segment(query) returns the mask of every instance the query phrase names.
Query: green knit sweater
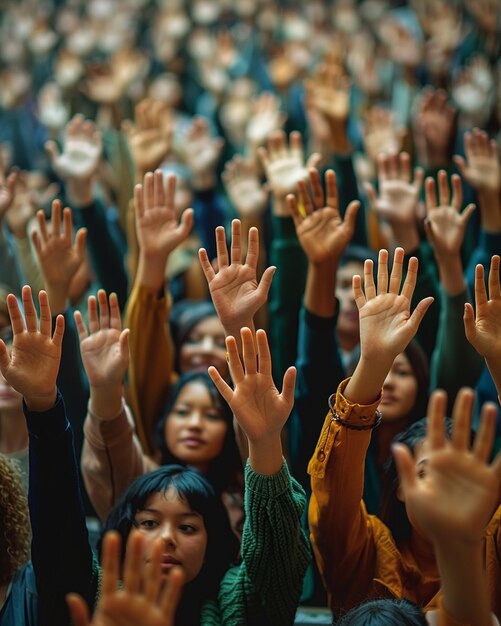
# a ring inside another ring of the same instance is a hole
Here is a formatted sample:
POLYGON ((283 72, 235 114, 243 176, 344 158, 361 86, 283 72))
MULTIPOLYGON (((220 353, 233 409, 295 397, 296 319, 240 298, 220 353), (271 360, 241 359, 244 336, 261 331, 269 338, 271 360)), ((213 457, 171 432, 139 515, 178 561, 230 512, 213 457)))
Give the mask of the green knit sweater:
POLYGON ((241 564, 228 570, 221 582, 217 602, 206 603, 202 609, 201 626, 242 626, 253 624, 280 626, 289 626, 293 623, 302 588, 303 577, 311 558, 310 544, 301 527, 300 518, 306 502, 304 491, 297 481, 291 477, 285 460, 282 468, 276 475, 268 476, 254 473, 248 461, 245 470, 245 507, 246 515, 241 548, 242 560, 241 564))

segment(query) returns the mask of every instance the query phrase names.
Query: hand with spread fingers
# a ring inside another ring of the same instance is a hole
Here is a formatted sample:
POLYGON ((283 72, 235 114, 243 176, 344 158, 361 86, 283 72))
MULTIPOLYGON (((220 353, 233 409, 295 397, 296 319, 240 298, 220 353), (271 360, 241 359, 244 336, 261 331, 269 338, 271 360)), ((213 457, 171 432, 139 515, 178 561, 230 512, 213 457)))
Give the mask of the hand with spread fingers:
POLYGON ((135 107, 134 114, 134 122, 130 120, 124 120, 122 126, 135 167, 136 181, 140 182, 145 174, 158 168, 171 149, 172 145, 173 121, 172 112, 167 104, 159 100, 144 97, 135 107))
POLYGON ((354 234, 356 216, 360 206, 359 201, 354 201, 349 204, 343 220, 340 214, 336 176, 334 170, 328 170, 325 175, 325 184, 326 190, 325 197, 318 169, 310 168, 309 177, 312 193, 310 197, 307 181, 298 181, 298 198, 291 194, 287 196, 287 204, 294 221, 298 238, 301 245, 310 262, 314 264, 320 264, 330 261, 337 263, 354 234), (299 211, 298 200, 304 212, 299 211))
POLYGON ((395 445, 394 449, 401 485, 404 495, 407 513, 424 535, 435 544, 452 539, 467 544, 481 541, 486 527, 499 503, 499 491, 501 484, 501 454, 489 464, 493 444, 497 410, 494 404, 484 405, 478 430, 472 447, 470 447, 474 391, 463 387, 455 401, 452 415, 453 427, 452 437, 450 441, 445 436, 444 422, 447 405, 447 395, 441 390, 432 393, 428 407, 427 437, 421 445, 425 462, 417 466, 408 448, 403 445, 395 445))
POLYGON ((378 195, 372 184, 368 183, 365 186, 371 209, 377 214, 378 218, 386 222, 390 225, 395 243, 409 251, 419 246, 419 234, 417 228, 417 213, 420 193, 424 178, 424 172, 422 168, 416 167, 412 176, 410 157, 407 152, 386 154, 381 152, 377 157, 378 195))
POLYGON ((128 537, 123 573, 123 584, 120 584, 120 560, 121 544, 120 535, 115 531, 108 531, 103 539, 102 564, 102 592, 91 620, 84 598, 76 594, 68 594, 67 601, 70 613, 74 626, 152 626, 174 626, 177 607, 181 598, 184 581, 184 574, 180 568, 173 568, 166 581, 162 572, 162 561, 164 549, 163 539, 156 540, 150 563, 142 575, 141 572, 144 568, 144 537, 137 531, 132 531, 128 537))
POLYGON ((458 168, 462 177, 478 191, 493 191, 498 192, 501 188, 501 164, 499 160, 499 150, 498 145, 495 139, 489 140, 487 133, 479 128, 475 128, 471 131, 465 133, 464 138, 465 158, 459 155, 454 155, 454 161, 458 168))
POLYGON ((88 321, 89 329, 87 330, 80 311, 75 311, 74 315, 80 341, 80 347, 83 364, 91 387, 107 387, 111 385, 121 384, 129 363, 128 342, 128 329, 122 329, 122 325, 117 296, 113 292, 109 297, 109 303, 105 290, 99 290, 97 296, 88 296, 88 321))
POLYGON ((92 188, 92 180, 98 169, 102 155, 103 145, 102 137, 94 122, 80 114, 76 114, 66 125, 63 138, 62 153, 54 140, 46 142, 45 147, 55 171, 66 183, 69 200, 73 206, 84 206, 89 204, 93 201, 92 188))
POLYGON ((478 264, 475 271, 475 311, 470 303, 465 303, 464 322, 466 337, 480 355, 484 357, 497 389, 499 397, 501 398, 501 302, 500 269, 501 257, 495 254, 491 259, 488 281, 489 295, 487 295, 484 279, 484 269, 482 265, 478 264))
POLYGON ((461 178, 457 175, 451 176, 452 192, 452 199, 446 172, 442 169, 438 174, 438 188, 439 194, 437 199, 435 180, 429 176, 425 183, 426 207, 427 214, 425 222, 425 228, 426 234, 436 256, 441 257, 459 254, 463 242, 467 224, 475 208, 475 204, 469 204, 461 214, 462 196, 461 178))
POLYGON ((353 293, 359 311, 361 351, 365 359, 388 358, 391 364, 397 355, 403 351, 415 334, 426 311, 433 301, 431 297, 421 300, 411 315, 410 308, 417 277, 418 261, 414 256, 409 261, 406 278, 401 288, 401 283, 403 272, 404 250, 398 247, 394 252, 393 265, 390 275, 388 268, 388 252, 380 249, 377 273, 377 284, 374 280, 372 260, 366 260, 364 266, 364 288, 362 288, 360 276, 353 276, 353 293))
POLYGON ((222 179, 229 198, 232 204, 241 218, 249 218, 262 216, 268 204, 268 187, 262 184, 256 167, 253 162, 236 155, 232 160, 227 162, 222 175, 222 179))
POLYGON ((38 230, 33 230, 32 239, 53 312, 63 312, 66 307, 71 281, 84 261, 85 255, 86 236, 87 232, 85 228, 79 229, 73 236, 73 225, 71 209, 67 207, 61 212, 62 206, 60 200, 54 200, 52 204, 52 210, 50 228, 48 228, 43 210, 37 211, 38 230))
POLYGON ((273 276, 276 268, 268 267, 258 282, 256 273, 259 251, 259 234, 257 228, 253 227, 249 230, 247 250, 247 254, 244 264, 242 260, 241 224, 236 218, 232 223, 232 237, 229 257, 224 226, 219 226, 216 230, 217 272, 213 267, 204 248, 199 249, 199 259, 208 284, 211 296, 219 318, 225 329, 226 334, 232 334, 238 338, 241 329, 244 325, 254 329, 253 318, 257 311, 266 303, 273 276))
POLYGON ((35 411, 45 411, 53 406, 57 395, 56 382, 60 364, 62 343, 64 331, 64 319, 62 315, 57 315, 54 332, 52 332, 52 319, 48 296, 44 290, 39 293, 40 320, 39 322, 30 286, 23 286, 22 291, 23 314, 21 311, 17 299, 12 293, 7 296, 7 304, 13 332, 13 343, 9 352, 4 342, 0 339, 0 369, 3 376, 11 386, 24 397, 28 409, 35 411))
POLYGON ((254 471, 264 474, 274 474, 281 469, 283 461, 280 435, 293 407, 296 370, 291 366, 284 375, 281 393, 276 387, 272 377, 272 362, 266 332, 260 328, 255 334, 248 328, 242 328, 241 335, 243 350, 242 358, 239 355, 235 338, 229 335, 226 340, 229 364, 233 385, 233 389, 224 381, 217 369, 211 366, 208 371, 217 388, 232 410, 238 423, 247 436, 249 443, 249 459, 254 471))
POLYGON ((268 137, 268 146, 259 148, 258 153, 266 175, 271 192, 274 198, 274 213, 278 216, 285 216, 289 215, 285 202, 286 195, 295 192, 299 181, 308 178, 308 169, 317 165, 322 157, 315 152, 305 161, 302 138, 300 132, 294 131, 290 134, 289 145, 284 131, 277 131, 268 137))

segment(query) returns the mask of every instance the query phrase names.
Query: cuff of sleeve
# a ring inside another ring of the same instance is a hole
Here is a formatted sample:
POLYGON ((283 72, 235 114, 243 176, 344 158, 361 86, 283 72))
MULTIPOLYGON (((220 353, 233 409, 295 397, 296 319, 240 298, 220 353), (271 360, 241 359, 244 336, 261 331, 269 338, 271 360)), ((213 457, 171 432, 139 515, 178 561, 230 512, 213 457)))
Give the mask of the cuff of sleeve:
POLYGON ((64 402, 61 394, 58 389, 55 404, 49 410, 41 412, 35 411, 30 411, 23 400, 23 409, 26 419, 28 430, 30 435, 36 437, 51 437, 64 432, 70 426, 66 416, 64 402))
POLYGON ((257 473, 253 470, 248 459, 245 468, 245 488, 253 492, 259 493, 259 495, 265 498, 274 497, 278 496, 290 489, 290 484, 291 478, 287 464, 284 458, 282 467, 280 471, 273 475, 265 475, 257 473))
POLYGON ((374 415, 381 400, 381 393, 376 401, 368 405, 362 405, 357 403, 353 403, 344 397, 343 393, 350 379, 349 377, 339 384, 336 394, 335 404, 335 408, 340 418, 345 421, 356 422, 362 421, 360 422, 368 423, 374 420, 374 415))

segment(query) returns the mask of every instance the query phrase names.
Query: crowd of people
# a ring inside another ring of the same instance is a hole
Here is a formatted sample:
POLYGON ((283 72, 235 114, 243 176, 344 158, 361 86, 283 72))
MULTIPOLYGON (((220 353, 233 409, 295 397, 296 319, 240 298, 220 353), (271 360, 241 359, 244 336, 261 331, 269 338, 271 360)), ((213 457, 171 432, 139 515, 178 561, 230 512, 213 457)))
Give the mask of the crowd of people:
POLYGON ((300 607, 324 607, 336 626, 420 625, 490 626, 501 621, 501 0, 311 0, 307 3, 261 0, 5 0, 0 17, 0 626, 291 626, 300 607))

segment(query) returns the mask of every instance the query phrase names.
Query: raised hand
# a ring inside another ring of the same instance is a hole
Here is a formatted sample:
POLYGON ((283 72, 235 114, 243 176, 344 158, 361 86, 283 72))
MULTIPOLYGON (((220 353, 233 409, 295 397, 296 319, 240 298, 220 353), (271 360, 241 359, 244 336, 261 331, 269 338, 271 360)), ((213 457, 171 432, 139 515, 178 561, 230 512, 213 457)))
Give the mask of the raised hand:
POLYGON ((457 175, 452 175, 451 179, 452 191, 452 199, 451 196, 446 172, 442 169, 438 174, 438 184, 439 196, 437 201, 436 188, 434 178, 428 177, 425 184, 426 208, 425 232, 437 258, 459 254, 463 242, 467 224, 475 208, 475 204, 469 204, 461 214, 462 193, 461 178, 457 175))
POLYGON ((340 217, 336 176, 334 170, 328 170, 325 175, 326 194, 325 199, 319 172, 314 168, 310 168, 309 174, 312 191, 313 201, 309 193, 306 181, 298 181, 298 193, 300 202, 304 211, 304 215, 299 211, 297 199, 294 195, 287 195, 288 207, 292 215, 300 244, 311 263, 320 264, 329 261, 337 262, 354 234, 356 216, 361 203, 357 201, 351 202, 347 208, 344 220, 340 217))
POLYGON ((378 194, 370 183, 366 183, 366 189, 371 209, 376 212, 379 218, 387 222, 397 231, 410 228, 416 230, 417 226, 417 208, 424 176, 423 168, 416 167, 412 178, 410 155, 404 151, 399 154, 395 153, 389 154, 381 153, 377 156, 378 194))
POLYGON ((136 105, 134 113, 134 123, 130 120, 123 120, 122 129, 125 134, 135 167, 136 173, 136 181, 140 181, 146 172, 155 170, 163 161, 172 147, 173 122, 172 113, 168 105, 161 101, 150 98, 145 98, 136 105))
POLYGON ((18 177, 18 172, 14 170, 7 175, 3 167, 0 167, 0 221, 3 219, 7 211, 10 207, 13 201, 18 177))
POLYGON ((497 143, 494 139, 489 140, 487 133, 479 128, 475 128, 470 132, 466 132, 464 136, 465 151, 466 159, 458 155, 454 155, 454 161, 458 168, 463 178, 478 191, 487 191, 498 192, 501 188, 501 165, 499 159, 499 151, 497 143))
POLYGON ((395 357, 403 351, 416 333, 425 313, 433 301, 431 296, 420 301, 411 315, 410 310, 411 302, 417 278, 418 260, 413 256, 409 261, 406 278, 402 288, 400 290, 403 271, 404 249, 398 248, 394 252, 393 266, 389 277, 388 272, 388 252, 380 249, 378 263, 377 286, 374 281, 372 260, 366 260, 364 266, 364 289, 361 284, 361 277, 356 274, 353 278, 353 293, 359 311, 361 352, 365 360, 383 361, 392 363, 395 357))
POLYGON ((494 255, 491 260, 488 282, 489 292, 489 298, 486 290, 484 276, 484 269, 482 265, 478 264, 475 271, 475 311, 470 303, 465 303, 464 321, 465 331, 468 341, 472 344, 479 354, 486 358, 501 360, 501 299, 500 276, 500 255, 494 255))
POLYGON ((246 138, 252 152, 259 146, 264 145, 267 137, 273 132, 282 129, 287 117, 285 113, 280 110, 280 102, 276 95, 270 92, 262 92, 251 102, 251 115, 246 128, 246 138))
POLYGON ((262 185, 254 163, 243 159, 237 154, 232 160, 226 163, 222 177, 229 199, 240 217, 253 217, 262 215, 267 206, 268 200, 268 190, 266 186, 262 185))
POLYGON ((372 163, 376 162, 377 157, 381 152, 386 153, 398 153, 402 146, 404 130, 396 126, 392 113, 390 111, 378 106, 373 106, 367 113, 363 131, 363 138, 365 150, 369 159, 372 163))
POLYGON ((426 465, 418 466, 405 445, 394 445, 394 452, 408 515, 434 544, 453 540, 468 545, 481 542, 486 527, 499 502, 499 492, 501 484, 501 454, 489 465, 489 459, 493 445, 497 411, 495 404, 485 404, 482 410, 480 425, 472 448, 470 450, 471 424, 475 393, 469 389, 463 389, 459 393, 454 404, 453 415, 453 433, 450 441, 446 440, 444 424, 448 396, 441 390, 434 392, 429 401, 428 412, 427 437, 420 448, 425 451, 426 465))
POLYGON ((191 182, 194 188, 198 190, 212 188, 215 184, 216 167, 220 157, 224 143, 224 140, 220 137, 212 137, 208 123, 203 117, 196 117, 187 132, 183 140, 181 148, 181 154, 187 167, 189 168, 193 178, 191 182))
POLYGON ((267 267, 258 283, 256 273, 259 250, 259 234, 257 228, 253 227, 249 230, 246 261, 242 264, 241 220, 235 219, 232 223, 232 235, 230 257, 227 248, 225 230, 222 226, 216 227, 217 271, 213 267, 204 248, 199 249, 199 258, 219 318, 224 327, 227 334, 238 333, 243 326, 249 326, 253 329, 253 318, 258 309, 265 304, 276 267, 267 267))
POLYGON ((115 531, 110 531, 106 534, 103 542, 102 563, 102 592, 91 622, 89 615, 89 611, 83 598, 76 594, 68 594, 67 601, 74 626, 135 626, 139 623, 143 626, 174 626, 176 610, 181 596, 184 582, 184 574, 180 568, 173 568, 166 581, 162 572, 162 561, 164 548, 163 539, 157 540, 154 545, 151 560, 145 568, 145 544, 143 535, 134 530, 130 533, 127 543, 123 575, 123 585, 119 585, 120 575, 120 535, 115 531))
POLYGON ((22 298, 24 317, 20 310, 17 299, 12 293, 7 296, 7 304, 13 332, 13 342, 9 353, 4 342, 0 339, 0 369, 4 377, 11 386, 24 397, 27 407, 35 411, 45 411, 52 407, 56 399, 56 382, 60 363, 62 343, 64 331, 64 316, 57 315, 54 333, 52 333, 52 320, 48 297, 45 291, 39 292, 40 321, 39 325, 30 287, 26 285, 22 289, 22 298))
POLYGON ((61 312, 65 310, 71 281, 85 259, 86 229, 82 228, 78 230, 73 241, 73 226, 71 209, 67 207, 62 211, 62 229, 61 225, 61 210, 62 206, 60 200, 54 200, 52 206, 51 225, 48 229, 43 209, 37 212, 38 230, 32 231, 32 239, 53 311, 61 312))
POLYGON ((102 138, 94 123, 90 120, 86 120, 81 114, 76 114, 68 123, 65 128, 63 143, 63 149, 61 153, 55 141, 48 141, 45 146, 57 175, 64 179, 72 178, 77 180, 88 179, 97 171, 102 152, 102 138))
POLYGON ((123 330, 117 296, 113 292, 109 298, 109 305, 105 290, 99 290, 97 297, 91 295, 88 299, 88 316, 89 332, 85 325, 80 311, 75 311, 74 316, 79 336, 82 360, 91 388, 107 388, 121 384, 129 363, 128 341, 129 329, 123 330))
POLYGON ((189 208, 182 213, 180 223, 176 213, 174 200, 175 196, 176 179, 175 175, 170 175, 164 185, 163 172, 157 169, 154 173, 149 172, 145 174, 143 184, 136 184, 134 192, 136 215, 136 225, 138 241, 142 254, 148 256, 161 256, 166 258, 188 235, 193 225, 193 209, 189 208))
POLYGON ((270 189, 275 199, 275 214, 284 216, 289 214, 284 202, 286 195, 295 192, 299 181, 308 178, 308 168, 316 166, 322 157, 314 152, 305 162, 302 139, 299 132, 293 131, 290 135, 289 146, 284 131, 278 131, 268 137, 268 148, 260 147, 258 153, 265 171, 270 189))
POLYGON ((6 219, 10 229, 14 236, 18 239, 25 239, 27 236, 27 228, 38 207, 42 206, 48 201, 54 197, 58 191, 59 187, 56 182, 51 184, 41 191, 30 188, 28 177, 28 172, 20 171, 18 177, 13 201, 6 214, 6 219))
POLYGON ((418 155, 418 160, 424 167, 447 167, 451 158, 449 154, 451 141, 454 135, 457 111, 449 101, 447 92, 440 89, 425 88, 419 100, 413 122, 413 133, 418 155))
POLYGON ((238 423, 247 436, 249 443, 249 456, 252 467, 258 473, 270 474, 275 473, 281 468, 282 458, 280 434, 293 406, 296 371, 294 367, 290 367, 283 377, 282 392, 278 391, 273 381, 271 356, 265 331, 261 329, 257 331, 255 336, 257 351, 255 346, 253 332, 248 328, 241 328, 241 338, 244 355, 240 358, 235 338, 231 336, 226 339, 229 365, 233 383, 233 390, 222 378, 217 369, 211 366, 208 371, 214 383, 225 400, 229 405, 238 423))

